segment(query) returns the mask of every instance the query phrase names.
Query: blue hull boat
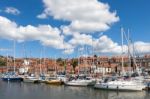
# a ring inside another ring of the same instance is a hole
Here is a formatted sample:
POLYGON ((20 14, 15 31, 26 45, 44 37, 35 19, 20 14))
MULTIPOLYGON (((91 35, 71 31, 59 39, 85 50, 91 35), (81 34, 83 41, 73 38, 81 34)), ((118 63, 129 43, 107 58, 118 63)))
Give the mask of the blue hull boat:
POLYGON ((3 77, 2 80, 5 81, 22 81, 24 80, 20 77, 13 77, 15 78, 11 77, 13 78, 7 77, 3 77))

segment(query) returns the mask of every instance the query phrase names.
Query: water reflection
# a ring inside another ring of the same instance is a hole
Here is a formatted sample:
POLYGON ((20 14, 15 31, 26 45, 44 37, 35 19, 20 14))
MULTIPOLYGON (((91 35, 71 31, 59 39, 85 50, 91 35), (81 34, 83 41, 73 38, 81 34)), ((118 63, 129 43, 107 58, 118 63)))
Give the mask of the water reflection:
POLYGON ((91 87, 80 87, 62 86, 54 86, 43 84, 31 84, 31 83, 7 82, 0 81, 0 99, 10 99, 8 98, 15 99, 149 99, 150 95, 150 93, 149 91, 135 92, 119 92, 103 90, 94 89, 91 87))

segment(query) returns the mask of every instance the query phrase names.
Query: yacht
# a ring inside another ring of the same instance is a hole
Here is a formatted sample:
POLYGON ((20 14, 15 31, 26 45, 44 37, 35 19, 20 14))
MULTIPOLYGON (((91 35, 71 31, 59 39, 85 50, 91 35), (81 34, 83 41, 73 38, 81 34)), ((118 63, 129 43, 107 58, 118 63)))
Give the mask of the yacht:
POLYGON ((72 86, 83 86, 94 85, 96 81, 96 80, 89 78, 85 76, 75 76, 77 77, 72 77, 68 79, 69 80, 65 82, 65 85, 72 86))
POLYGON ((1 79, 4 81, 21 81, 24 80, 15 73, 13 72, 8 72, 8 73, 3 74, 1 79))
POLYGON ((125 79, 127 80, 123 79, 111 79, 111 80, 108 78, 107 78, 102 82, 97 82, 94 87, 95 88, 103 89, 114 90, 119 90, 126 91, 124 90, 133 91, 143 91, 141 90, 145 89, 146 86, 144 84, 131 79, 125 79))
POLYGON ((39 81, 39 79, 38 78, 34 76, 34 74, 29 75, 31 76, 28 75, 23 78, 23 82, 30 83, 38 83, 39 81))

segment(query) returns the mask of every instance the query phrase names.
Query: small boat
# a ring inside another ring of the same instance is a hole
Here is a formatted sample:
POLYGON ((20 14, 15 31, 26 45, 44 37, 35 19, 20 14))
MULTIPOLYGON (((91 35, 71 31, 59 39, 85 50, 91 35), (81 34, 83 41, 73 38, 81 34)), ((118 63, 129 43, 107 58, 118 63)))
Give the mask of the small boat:
POLYGON ((25 76, 23 79, 23 82, 30 83, 39 83, 39 79, 33 75, 29 76, 25 76))
POLYGON ((38 83, 40 81, 36 78, 32 77, 27 77, 23 79, 23 82, 30 83, 38 83))
POLYGON ((40 83, 45 83, 47 79, 48 77, 49 79, 49 75, 47 74, 40 74, 39 79, 40 83))
POLYGON ((6 81, 22 81, 22 78, 15 76, 6 76, 1 78, 3 79, 1 80, 6 81))
POLYGON ((40 78, 38 79, 40 83, 45 83, 46 81, 46 79, 43 75, 42 77, 38 77, 40 78))
POLYGON ((17 75, 16 74, 16 73, 11 72, 9 73, 3 74, 1 79, 4 81, 22 81, 23 79, 17 75))
POLYGON ((46 84, 57 85, 62 85, 63 83, 63 81, 62 80, 55 77, 52 77, 48 78, 45 82, 46 84))
POLYGON ((59 75, 61 74, 57 75, 57 78, 63 82, 63 83, 67 81, 67 79, 66 75, 59 75))
MULTIPOLYGON (((14 71, 12 72, 8 72, 8 65, 7 68, 7 73, 3 74, 2 78, 0 78, 4 81, 22 81, 23 80, 20 76, 19 78, 19 74, 18 76, 16 72, 15 69, 16 71, 15 60, 15 39, 14 42, 14 47, 13 45, 14 49, 14 59, 13 57, 14 65, 13 63, 14 71)), ((7 58, 8 58, 8 57, 7 56, 7 58)))

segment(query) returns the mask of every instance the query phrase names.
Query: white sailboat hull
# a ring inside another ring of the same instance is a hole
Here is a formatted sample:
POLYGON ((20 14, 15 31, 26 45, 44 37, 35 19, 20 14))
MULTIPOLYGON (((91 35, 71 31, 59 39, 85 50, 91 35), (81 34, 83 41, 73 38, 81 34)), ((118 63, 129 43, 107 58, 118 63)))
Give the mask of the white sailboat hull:
POLYGON ((119 81, 111 81, 113 82, 103 83, 99 83, 95 84, 95 86, 93 87, 101 89, 116 90, 121 90, 136 91, 141 91, 146 87, 142 84, 140 84, 132 82, 128 81, 130 82, 125 81, 127 82, 121 81, 123 82, 119 81))
POLYGON ((92 80, 71 80, 73 81, 69 81, 65 82, 65 85, 74 86, 87 86, 92 83, 92 80))
POLYGON ((30 83, 38 83, 40 81, 36 78, 32 77, 26 77, 28 78, 24 78, 23 81, 23 82, 30 83))

